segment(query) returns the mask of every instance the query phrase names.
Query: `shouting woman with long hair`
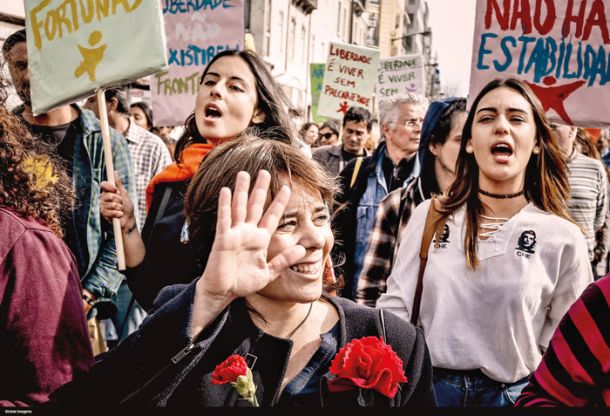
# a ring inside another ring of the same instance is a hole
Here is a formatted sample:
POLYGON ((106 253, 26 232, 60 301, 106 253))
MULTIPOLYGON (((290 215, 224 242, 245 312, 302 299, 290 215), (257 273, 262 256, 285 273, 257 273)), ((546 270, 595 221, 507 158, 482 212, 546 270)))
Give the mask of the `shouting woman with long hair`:
POLYGON ((535 370, 562 315, 592 280, 585 239, 579 227, 572 222, 565 208, 569 192, 566 165, 538 100, 525 83, 515 79, 494 80, 486 85, 474 100, 465 124, 457 163, 456 178, 446 197, 420 204, 414 212, 402 236, 395 264, 387 283, 387 293, 381 296, 376 305, 413 321, 419 312, 417 323, 422 326, 431 352, 437 400, 440 406, 511 406, 531 374, 535 370), (415 300, 422 241, 427 215, 432 215, 437 211, 434 243, 430 246, 422 280, 421 303, 415 300))

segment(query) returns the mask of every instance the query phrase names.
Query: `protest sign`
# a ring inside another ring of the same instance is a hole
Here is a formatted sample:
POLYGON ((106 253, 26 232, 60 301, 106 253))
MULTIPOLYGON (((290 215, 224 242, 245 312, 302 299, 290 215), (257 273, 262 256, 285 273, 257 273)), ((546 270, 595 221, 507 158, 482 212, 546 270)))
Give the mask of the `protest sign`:
POLYGON ((234 49, 242 50, 244 46, 244 0, 221 0, 192 2, 168 0, 162 0, 162 7, 167 37, 167 44, 169 59, 169 69, 151 77, 151 94, 153 109, 153 122, 155 126, 174 125, 182 125, 186 119, 193 111, 202 71, 214 56, 223 50, 234 49))
POLYGON ((325 64, 321 63, 311 63, 310 66, 311 94, 311 112, 312 120, 316 123, 323 123, 326 119, 326 118, 318 116, 318 106, 323 83, 324 71, 325 64))
MULTIPOLYGON (((99 107, 106 173, 109 183, 115 185, 112 153, 104 92, 104 87, 114 86, 149 75, 167 67, 167 58, 165 54, 165 36, 160 5, 157 1, 129 0, 84 1, 52 0, 28 0, 25 4, 29 75, 33 115, 46 112, 60 105, 76 101, 96 92, 99 107)), ((112 221, 119 271, 126 268, 121 229, 119 219, 115 217, 112 221)))
POLYGON ((24 3, 28 44, 28 60, 33 114, 43 113, 59 105, 74 102, 93 94, 98 88, 117 85, 152 74, 167 67, 167 58, 165 52, 165 37, 159 1, 128 0, 84 1, 48 0, 29 0, 24 3))
POLYGON ((599 127, 610 126, 610 86, 606 85, 610 80, 610 36, 609 32, 610 2, 598 0, 477 0, 476 21, 469 100, 473 100, 479 90, 490 80, 500 77, 515 76, 528 82, 541 101, 548 117, 554 122, 585 127, 599 127))
POLYGON ((348 108, 355 105, 372 111, 373 94, 377 78, 377 73, 379 62, 379 51, 375 49, 360 47, 348 44, 343 44, 331 42, 328 59, 325 66, 324 79, 317 114, 335 119, 342 119, 348 108))
POLYGON ((388 58, 380 60, 377 85, 376 91, 380 100, 407 93, 415 93, 425 95, 425 77, 423 56, 415 54, 388 58))

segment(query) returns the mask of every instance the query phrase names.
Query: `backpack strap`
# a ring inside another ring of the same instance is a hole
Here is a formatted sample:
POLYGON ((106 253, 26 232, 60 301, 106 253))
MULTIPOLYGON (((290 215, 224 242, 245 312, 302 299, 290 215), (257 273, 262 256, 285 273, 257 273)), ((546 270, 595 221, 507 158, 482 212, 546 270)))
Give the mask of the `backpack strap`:
POLYGON ((356 158, 356 160, 353 172, 351 177, 350 184, 350 189, 352 188, 355 183, 360 169, 363 161, 364 157, 361 156, 356 158))
POLYGON ((420 261, 417 284, 414 297, 413 308, 411 315, 411 323, 416 326, 419 318, 419 314, 423 289, 423 278, 428 258, 429 249, 434 235, 437 234, 437 241, 440 241, 439 229, 441 233, 446 221, 446 216, 443 220, 442 214, 437 209, 437 198, 432 198, 427 215, 419 255, 420 261))

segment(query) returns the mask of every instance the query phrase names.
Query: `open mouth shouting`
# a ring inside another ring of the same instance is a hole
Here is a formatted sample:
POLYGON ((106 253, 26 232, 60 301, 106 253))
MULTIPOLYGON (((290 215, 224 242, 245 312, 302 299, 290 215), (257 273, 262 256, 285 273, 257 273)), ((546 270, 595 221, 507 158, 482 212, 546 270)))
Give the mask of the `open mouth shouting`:
POLYGON ((218 106, 214 104, 207 104, 204 109, 204 113, 205 119, 211 119, 213 120, 218 119, 222 117, 222 112, 218 106))
POLYGON ((508 163, 510 159, 514 152, 514 151, 511 145, 507 143, 500 142, 494 144, 491 148, 491 152, 493 157, 496 162, 504 164, 508 163))

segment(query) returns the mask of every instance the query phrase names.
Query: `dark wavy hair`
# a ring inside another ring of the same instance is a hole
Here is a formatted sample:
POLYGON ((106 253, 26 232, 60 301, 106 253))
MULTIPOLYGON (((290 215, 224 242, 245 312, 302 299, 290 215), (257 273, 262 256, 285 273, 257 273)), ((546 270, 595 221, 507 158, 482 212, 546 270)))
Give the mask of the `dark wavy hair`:
MULTIPOLYGON (((262 123, 255 125, 261 131, 270 128, 274 128, 274 134, 288 143, 294 144, 294 133, 291 120, 289 116, 289 111, 292 107, 291 103, 281 88, 276 82, 260 57, 250 50, 226 50, 214 56, 204 70, 200 79, 200 84, 212 65, 218 60, 224 57, 237 56, 244 60, 250 69, 255 79, 257 95, 257 106, 266 116, 262 123)), ((185 124, 185 130, 177 142, 175 150, 175 159, 180 162, 182 151, 192 143, 205 143, 205 138, 198 132, 194 112, 187 117, 185 124)))
POLYGON ((483 87, 474 100, 464 126, 461 145, 457 161, 456 178, 448 191, 448 196, 442 200, 441 213, 446 218, 466 203, 466 230, 464 240, 467 266, 474 270, 478 264, 476 250, 479 226, 479 217, 482 211, 482 205, 478 196, 479 184, 479 169, 474 155, 466 152, 467 143, 472 137, 472 129, 478 105, 485 95, 498 88, 508 88, 515 91, 525 98, 531 106, 536 127, 536 144, 540 149, 539 154, 532 154, 527 165, 525 173, 525 197, 542 210, 573 222, 566 208, 570 193, 566 161, 547 120, 542 105, 537 97, 525 82, 515 78, 494 79, 483 87))
POLYGON ((25 219, 35 220, 48 227, 59 237, 63 237, 62 222, 63 215, 67 216, 73 207, 74 199, 72 195, 71 184, 63 168, 63 164, 44 142, 33 137, 23 123, 6 108, 7 90, 8 81, 0 74, 0 206, 6 207, 25 219))

